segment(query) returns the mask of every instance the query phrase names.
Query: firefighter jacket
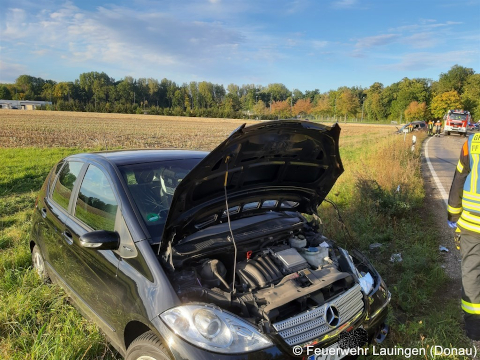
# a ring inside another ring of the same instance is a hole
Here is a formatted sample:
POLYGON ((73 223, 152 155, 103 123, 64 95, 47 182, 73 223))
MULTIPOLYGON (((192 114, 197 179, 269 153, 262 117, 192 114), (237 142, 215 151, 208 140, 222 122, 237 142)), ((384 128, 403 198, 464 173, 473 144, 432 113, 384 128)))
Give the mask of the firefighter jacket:
POLYGON ((463 145, 450 191, 448 202, 448 221, 456 222, 462 231, 467 231, 476 234, 480 234, 480 183, 479 179, 480 157, 480 133, 470 137, 463 145))

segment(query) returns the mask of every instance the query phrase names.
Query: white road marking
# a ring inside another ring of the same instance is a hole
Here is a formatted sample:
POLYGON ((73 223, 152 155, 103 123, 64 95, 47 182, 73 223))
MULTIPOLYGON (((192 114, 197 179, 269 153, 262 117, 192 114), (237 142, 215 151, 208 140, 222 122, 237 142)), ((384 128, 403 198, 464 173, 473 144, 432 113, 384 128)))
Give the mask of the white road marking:
POLYGON ((426 141, 425 148, 425 157, 427 161, 428 166, 432 176, 437 186, 437 187, 440 191, 441 196, 444 201, 446 206, 448 207, 448 196, 435 171, 429 157, 428 152, 428 146, 429 142, 434 138, 432 137, 426 141))

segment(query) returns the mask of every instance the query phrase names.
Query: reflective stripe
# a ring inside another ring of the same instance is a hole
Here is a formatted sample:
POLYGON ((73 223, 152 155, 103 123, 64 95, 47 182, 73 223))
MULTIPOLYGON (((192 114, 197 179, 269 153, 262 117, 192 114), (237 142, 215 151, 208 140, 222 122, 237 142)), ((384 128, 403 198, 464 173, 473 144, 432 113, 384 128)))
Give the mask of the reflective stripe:
POLYGON ((460 226, 468 230, 475 232, 480 233, 480 226, 477 226, 469 222, 466 221, 469 221, 462 218, 460 218, 457 223, 460 226))
POLYGON ((460 174, 461 173, 463 172, 463 168, 464 168, 460 161, 460 159, 457 165, 457 170, 460 174))
POLYGON ((468 199, 470 200, 479 201, 480 203, 480 195, 478 194, 473 193, 469 191, 465 191, 464 189, 463 196, 463 197, 468 199))
POLYGON ((478 169, 479 155, 477 154, 472 154, 473 162, 472 175, 470 192, 477 193, 477 189, 478 173, 478 169))
POLYGON ((460 214, 462 211, 462 207, 458 208, 450 207, 452 206, 448 205, 448 209, 447 209, 449 213, 454 214, 460 214))
POLYGON ((472 314, 479 314, 480 316, 480 304, 478 304, 470 303, 462 299, 462 309, 466 312, 472 314))
POLYGON ((472 222, 480 225, 480 213, 479 215, 473 214, 470 212, 465 210, 460 217, 470 222, 472 222))
POLYGON ((480 212, 480 203, 475 203, 468 201, 464 200, 462 200, 462 205, 464 209, 471 209, 471 210, 480 212))

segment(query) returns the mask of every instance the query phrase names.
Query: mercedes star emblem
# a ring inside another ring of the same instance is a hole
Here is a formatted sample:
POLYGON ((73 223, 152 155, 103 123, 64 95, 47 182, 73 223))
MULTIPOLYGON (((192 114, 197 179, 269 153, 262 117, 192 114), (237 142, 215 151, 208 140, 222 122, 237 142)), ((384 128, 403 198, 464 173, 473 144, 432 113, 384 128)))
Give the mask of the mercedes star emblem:
POLYGON ((336 327, 339 325, 340 321, 339 312, 337 308, 333 305, 328 305, 326 309, 325 316, 326 323, 331 327, 336 327))

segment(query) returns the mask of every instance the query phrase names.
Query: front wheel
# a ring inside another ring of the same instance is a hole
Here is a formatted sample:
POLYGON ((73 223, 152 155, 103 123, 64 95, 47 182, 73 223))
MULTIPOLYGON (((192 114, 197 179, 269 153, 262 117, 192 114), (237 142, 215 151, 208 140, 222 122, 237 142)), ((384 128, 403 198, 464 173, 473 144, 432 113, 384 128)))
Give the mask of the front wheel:
POLYGON ((132 342, 128 348, 125 359, 128 360, 169 360, 170 358, 167 351, 164 346, 158 338, 152 331, 148 331, 140 336, 132 342))
POLYGON ((43 282, 48 282, 49 278, 48 273, 47 275, 44 259, 42 254, 38 246, 39 245, 35 245, 32 251, 32 261, 33 267, 43 282))

